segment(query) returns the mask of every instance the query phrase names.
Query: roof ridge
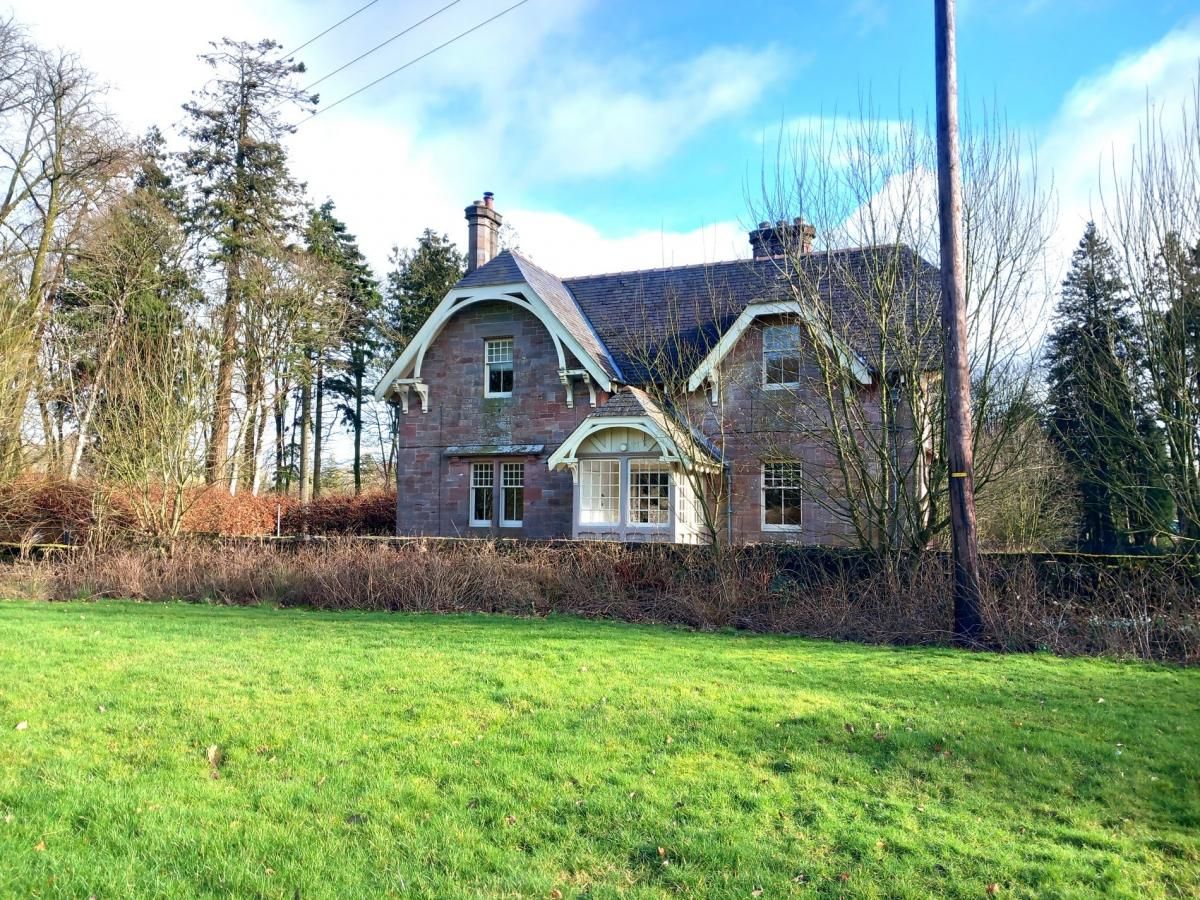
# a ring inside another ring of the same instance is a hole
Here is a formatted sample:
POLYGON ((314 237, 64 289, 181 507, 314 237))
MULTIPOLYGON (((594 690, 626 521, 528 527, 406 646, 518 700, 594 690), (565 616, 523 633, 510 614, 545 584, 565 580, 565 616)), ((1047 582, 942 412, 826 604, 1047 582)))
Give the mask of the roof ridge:
POLYGON ((566 280, 547 269, 517 250, 505 249, 501 253, 508 253, 515 259, 536 269, 543 274, 547 275, 561 282, 566 280))
MULTIPOLYGON (((735 259, 638 269, 620 270, 560 278, 564 283, 625 275, 646 274, 744 264, 779 262, 775 257, 758 258, 752 257, 733 258, 735 259)), ((806 258, 844 254, 860 253, 874 250, 898 248, 909 252, 922 259, 911 246, 902 242, 881 242, 850 247, 828 248, 806 254, 806 258)))

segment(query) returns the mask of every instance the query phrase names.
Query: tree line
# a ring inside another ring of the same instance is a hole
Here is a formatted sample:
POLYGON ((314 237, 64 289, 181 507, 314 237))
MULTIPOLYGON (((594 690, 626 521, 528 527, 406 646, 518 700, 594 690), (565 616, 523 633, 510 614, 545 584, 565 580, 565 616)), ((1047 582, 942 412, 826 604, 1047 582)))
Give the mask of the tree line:
POLYGON ((173 143, 157 128, 138 138, 125 133, 104 108, 104 91, 76 56, 36 46, 15 21, 0 24, 0 479, 32 470, 73 480, 87 478, 135 496, 155 530, 177 531, 192 487, 200 482, 235 491, 279 491, 310 500, 329 479, 327 440, 337 430, 349 433, 353 449, 349 478, 356 493, 373 481, 390 481, 397 421, 394 412, 368 401, 375 382, 463 270, 464 259, 449 238, 426 229, 409 248, 395 247, 382 280, 373 272, 333 200, 313 201, 291 170, 285 144, 298 114, 313 109, 319 98, 302 90, 303 63, 281 56, 279 43, 221 40, 202 56, 212 75, 183 105, 183 122, 173 143))
MULTIPOLYGON (((272 41, 219 41, 203 57, 212 74, 182 105, 184 121, 171 141, 159 128, 131 137, 106 113, 103 90, 76 56, 39 47, 12 21, 0 23, 0 482, 33 471, 123 492, 148 530, 174 535, 197 484, 238 492, 276 491, 308 502, 330 481, 328 441, 335 432, 350 436, 352 489, 393 480, 398 410, 369 400, 373 386, 463 270, 464 259, 450 238, 427 229, 408 247, 394 247, 382 279, 375 275, 332 199, 313 200, 291 170, 285 144, 296 120, 320 99, 301 88, 304 67, 272 41)), ((1054 200, 1027 145, 994 115, 968 116, 962 143, 968 319, 976 482, 982 535, 988 545, 1021 548, 1069 545, 1104 553, 1200 542, 1200 88, 1179 113, 1149 110, 1127 166, 1102 177, 1100 225, 1089 225, 1060 286, 1046 279, 1054 200), (1051 325, 1043 340, 1036 327, 1049 311, 1051 325)), ((938 322, 910 303, 914 272, 903 248, 936 259, 936 219, 930 211, 933 136, 915 119, 900 127, 866 107, 858 118, 780 146, 751 210, 754 220, 811 222, 823 247, 897 248, 867 256, 867 270, 841 271, 852 257, 829 254, 823 267, 801 264, 793 247, 783 280, 808 311, 805 326, 835 335, 845 324, 819 301, 822 278, 853 286, 860 320, 871 325, 870 363, 888 375, 883 399, 846 392, 841 355, 813 341, 812 390, 778 394, 758 429, 759 455, 771 457, 797 432, 821 445, 841 488, 811 498, 837 511, 860 544, 897 552, 937 545, 947 529, 944 395, 929 348, 938 342, 938 322)), ((645 367, 663 373, 654 389, 684 417, 724 419, 724 411, 683 401, 689 359, 671 347, 645 347, 645 367)), ((707 530, 718 536, 717 516, 701 512, 707 530)))

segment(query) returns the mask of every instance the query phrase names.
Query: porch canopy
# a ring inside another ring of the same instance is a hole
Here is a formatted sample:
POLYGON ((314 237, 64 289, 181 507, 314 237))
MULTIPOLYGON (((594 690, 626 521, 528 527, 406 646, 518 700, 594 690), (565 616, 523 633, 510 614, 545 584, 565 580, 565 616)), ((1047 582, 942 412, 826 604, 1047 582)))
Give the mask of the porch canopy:
POLYGON ((547 460, 550 470, 570 469, 574 480, 573 536, 616 540, 693 542, 699 539, 701 522, 700 505, 706 498, 708 480, 720 474, 722 463, 719 452, 704 437, 659 406, 643 389, 625 387, 585 418, 547 460))

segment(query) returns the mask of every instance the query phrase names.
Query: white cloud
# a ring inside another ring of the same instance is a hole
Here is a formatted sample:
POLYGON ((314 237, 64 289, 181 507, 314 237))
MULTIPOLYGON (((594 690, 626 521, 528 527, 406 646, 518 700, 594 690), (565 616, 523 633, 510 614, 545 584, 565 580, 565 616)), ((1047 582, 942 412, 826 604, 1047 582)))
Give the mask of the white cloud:
MULTIPOLYGON (((652 198, 632 214, 630 230, 608 235, 567 215, 535 208, 529 198, 549 185, 651 171, 666 163, 705 130, 743 111, 797 62, 776 48, 711 47, 690 57, 655 66, 633 48, 619 58, 591 52, 587 17, 599 0, 555 0, 521 7, 326 114, 304 123, 289 143, 295 170, 315 199, 332 198, 376 267, 382 269, 391 243, 410 243, 427 225, 464 242, 463 208, 484 189, 492 189, 527 251, 563 273, 700 261, 744 252, 735 222, 670 232, 643 227, 652 198)), ((290 48, 312 36, 353 7, 282 0, 214 0, 202 5, 136 0, 99 4, 85 0, 14 0, 14 14, 40 43, 75 50, 111 89, 110 106, 133 133, 155 122, 168 132, 181 118, 180 106, 211 74, 195 57, 223 34, 248 39, 273 36, 290 48)), ((324 106, 506 7, 500 0, 465 0, 458 6, 318 87, 324 106)), ((439 0, 376 6, 303 51, 313 80, 444 4, 439 0)))
POLYGON ((565 214, 519 209, 511 210, 508 217, 519 233, 522 251, 540 265, 563 277, 729 259, 747 256, 749 252, 747 232, 739 222, 718 222, 686 232, 638 230, 623 236, 605 236, 591 226, 565 214))
POLYGON ((653 71, 624 58, 600 67, 580 68, 555 85, 549 97, 541 87, 524 95, 518 107, 521 120, 533 133, 538 152, 531 158, 531 171, 558 177, 580 177, 606 175, 625 170, 645 171, 669 159, 681 146, 718 120, 735 115, 756 103, 766 86, 777 80, 787 68, 783 54, 774 48, 758 51, 730 48, 714 48, 682 63, 653 71))
POLYGON ((1124 57, 1102 72, 1079 81, 1068 94, 1040 144, 1039 164, 1053 176, 1059 200, 1060 217, 1053 252, 1065 265, 1088 219, 1103 220, 1100 186, 1116 170, 1125 170, 1149 105, 1164 113, 1164 123, 1170 126, 1187 98, 1191 95, 1200 65, 1200 18, 1172 31, 1147 49, 1124 57))

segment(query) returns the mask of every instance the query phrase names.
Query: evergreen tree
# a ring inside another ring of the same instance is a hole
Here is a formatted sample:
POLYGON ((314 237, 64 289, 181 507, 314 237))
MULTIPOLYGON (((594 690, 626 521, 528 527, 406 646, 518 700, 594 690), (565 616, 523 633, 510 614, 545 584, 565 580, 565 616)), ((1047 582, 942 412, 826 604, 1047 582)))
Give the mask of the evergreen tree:
POLYGON ((416 247, 402 250, 394 246, 389 259, 393 267, 387 274, 383 325, 382 330, 396 356, 402 351, 444 296, 463 275, 465 268, 465 258, 448 237, 427 228, 418 239, 416 247))
MULTIPOLYGON (((189 118, 183 133, 191 144, 181 157, 193 187, 192 224, 212 245, 212 259, 223 269, 223 296, 219 310, 218 363, 206 474, 210 484, 227 480, 234 372, 238 359, 237 337, 239 314, 247 288, 247 257, 271 254, 295 222, 300 188, 288 170, 286 152, 280 141, 295 129, 283 118, 293 107, 310 108, 318 99, 294 86, 294 77, 305 71, 303 64, 278 56, 281 45, 269 39, 251 43, 225 39, 200 58, 216 70, 215 78, 182 107, 189 118)), ((248 398, 248 408, 253 408, 258 398, 248 398)), ((258 383, 251 373, 248 384, 258 383)))
MULTIPOLYGON (((357 244, 357 240, 344 223, 335 217, 333 201, 327 201, 311 213, 306 238, 310 252, 329 261, 341 272, 340 291, 344 311, 339 346, 334 348, 340 353, 339 367, 326 375, 316 394, 317 419, 321 419, 322 395, 326 391, 339 399, 335 410, 353 434, 353 478, 356 495, 362 491, 362 437, 364 424, 363 407, 366 378, 379 347, 378 335, 375 329, 375 318, 382 302, 378 284, 357 244)), ((314 470, 319 472, 320 462, 314 459, 314 470)))
MULTIPOLYGON (((387 274, 384 300, 377 320, 377 333, 381 350, 379 356, 386 367, 398 357, 446 294, 464 276, 466 259, 449 237, 427 228, 418 238, 416 247, 401 249, 394 245, 389 260, 392 266, 387 274)), ((399 426, 398 413, 394 407, 389 407, 389 434, 392 445, 384 450, 383 468, 386 477, 390 477, 396 434, 399 426)))
POLYGON ((179 221, 163 203, 163 193, 138 179, 136 188, 98 215, 66 268, 64 281, 55 298, 54 337, 64 361, 70 363, 69 390, 63 397, 77 421, 77 439, 65 473, 72 480, 78 476, 96 415, 100 412, 114 371, 129 373, 161 367, 163 361, 155 358, 120 359, 130 346, 158 347, 182 329, 187 309, 200 295, 185 259, 185 240, 179 221))
POLYGON ((1141 375, 1144 356, 1130 296, 1118 272, 1114 251, 1089 222, 1063 285, 1048 348, 1049 389, 1048 410, 1050 431, 1078 479, 1081 502, 1080 546, 1090 552, 1113 552, 1131 546, 1147 546, 1165 525, 1157 456, 1162 452, 1161 432, 1147 406, 1141 375))

